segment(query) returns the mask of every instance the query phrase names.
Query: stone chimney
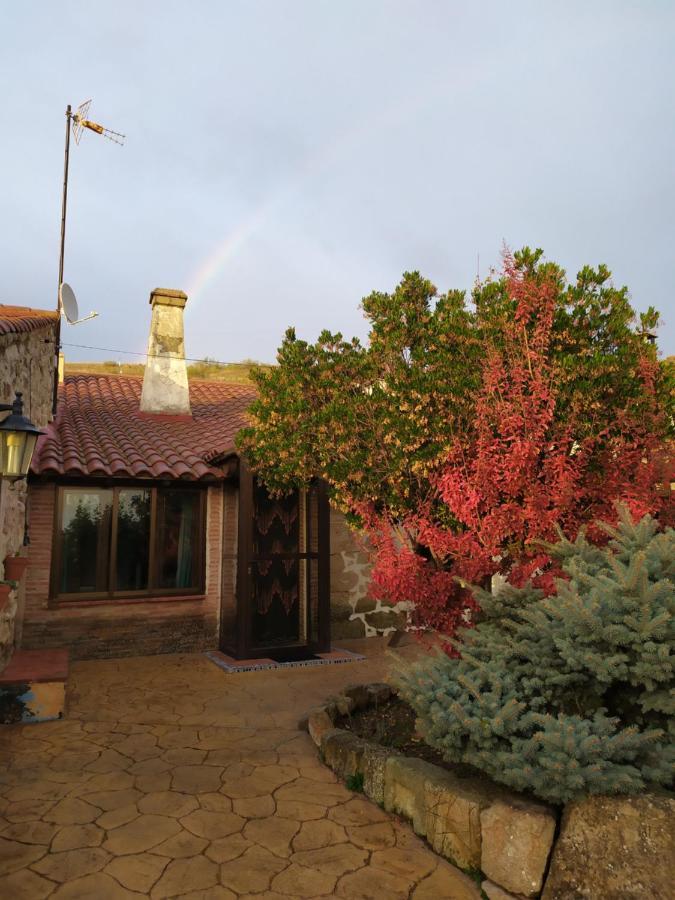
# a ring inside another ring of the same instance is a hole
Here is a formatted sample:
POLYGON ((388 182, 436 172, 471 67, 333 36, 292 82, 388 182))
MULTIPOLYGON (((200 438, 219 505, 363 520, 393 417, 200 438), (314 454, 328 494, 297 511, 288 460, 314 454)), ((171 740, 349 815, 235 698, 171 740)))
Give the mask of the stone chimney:
POLYGON ((152 315, 140 408, 141 412, 170 415, 190 415, 189 390, 185 358, 183 312, 188 296, 182 291, 160 288, 156 288, 151 294, 152 315))

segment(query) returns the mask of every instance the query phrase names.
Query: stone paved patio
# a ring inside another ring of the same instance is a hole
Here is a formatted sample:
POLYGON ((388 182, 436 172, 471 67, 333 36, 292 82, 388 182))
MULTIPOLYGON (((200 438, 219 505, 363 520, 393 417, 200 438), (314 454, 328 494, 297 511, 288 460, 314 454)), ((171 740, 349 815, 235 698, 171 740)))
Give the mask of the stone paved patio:
POLYGON ((438 858, 404 824, 345 787, 320 762, 310 738, 297 730, 297 721, 307 709, 349 682, 382 679, 387 664, 379 641, 347 642, 346 647, 369 654, 365 663, 228 675, 201 655, 183 655, 76 663, 71 673, 69 718, 33 726, 0 726, 0 896, 13 898, 171 898, 312 898, 322 896, 390 900, 474 900, 480 896, 476 883, 438 858))

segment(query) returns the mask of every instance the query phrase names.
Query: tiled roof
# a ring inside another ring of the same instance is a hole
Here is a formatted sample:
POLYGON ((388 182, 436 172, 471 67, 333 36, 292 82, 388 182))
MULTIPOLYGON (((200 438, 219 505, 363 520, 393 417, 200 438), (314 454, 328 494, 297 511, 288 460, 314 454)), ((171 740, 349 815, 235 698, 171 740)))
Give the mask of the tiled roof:
POLYGON ((5 305, 0 305, 0 336, 12 333, 26 333, 42 328, 58 320, 58 312, 54 310, 43 310, 26 307, 5 305))
POLYGON ((255 397, 255 389, 251 386, 211 381, 190 382, 191 417, 147 415, 139 411, 142 377, 79 374, 67 376, 61 388, 57 416, 37 445, 31 468, 34 474, 49 475, 130 477, 135 478, 205 480, 223 477, 223 471, 209 463, 234 448, 234 436, 247 423, 246 410, 255 397))

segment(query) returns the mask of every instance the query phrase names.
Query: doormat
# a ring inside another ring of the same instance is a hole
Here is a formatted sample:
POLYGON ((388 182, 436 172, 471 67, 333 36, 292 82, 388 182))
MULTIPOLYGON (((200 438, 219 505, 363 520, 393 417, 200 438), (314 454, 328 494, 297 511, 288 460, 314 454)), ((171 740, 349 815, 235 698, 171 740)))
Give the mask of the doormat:
POLYGON ((325 653, 318 653, 309 659, 278 662, 268 657, 264 658, 237 660, 219 651, 206 651, 205 656, 227 673, 231 673, 289 668, 309 667, 336 664, 340 664, 365 660, 365 656, 351 651, 335 648, 325 653))

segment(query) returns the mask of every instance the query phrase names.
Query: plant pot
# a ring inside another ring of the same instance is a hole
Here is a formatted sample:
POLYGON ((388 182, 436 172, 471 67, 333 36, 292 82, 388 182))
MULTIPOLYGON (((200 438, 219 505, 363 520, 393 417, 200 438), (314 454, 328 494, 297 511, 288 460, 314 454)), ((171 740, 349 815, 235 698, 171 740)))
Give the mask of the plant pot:
POLYGON ((13 556, 7 556, 4 561, 4 565, 5 579, 9 581, 14 581, 19 582, 23 576, 27 567, 29 561, 27 557, 13 556))
POLYGON ((12 589, 12 585, 5 582, 0 582, 0 613, 3 611, 8 602, 11 589, 12 589))

